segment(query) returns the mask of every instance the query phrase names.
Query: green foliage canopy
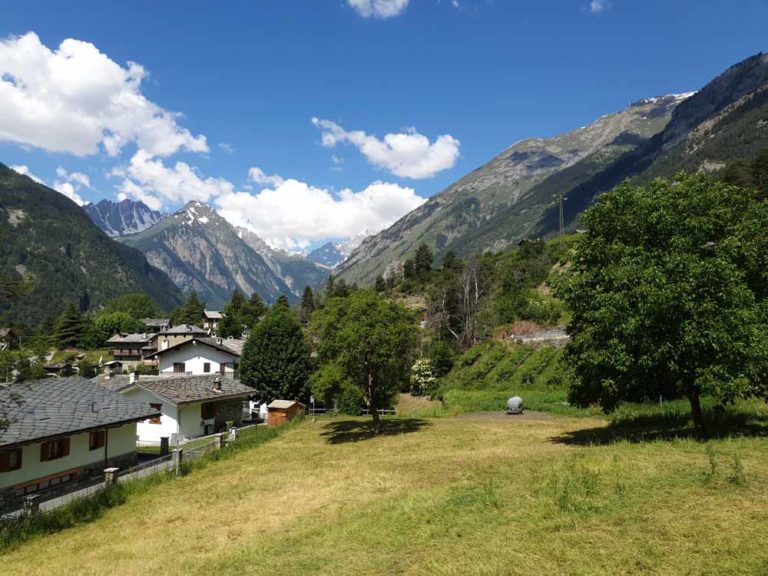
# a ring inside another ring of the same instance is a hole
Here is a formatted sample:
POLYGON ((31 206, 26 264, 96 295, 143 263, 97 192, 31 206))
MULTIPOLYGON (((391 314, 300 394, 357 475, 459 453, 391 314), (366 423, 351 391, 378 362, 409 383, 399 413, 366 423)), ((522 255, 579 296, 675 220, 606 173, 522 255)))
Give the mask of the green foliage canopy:
POLYGON ((299 320, 291 309, 287 306, 276 304, 253 330, 243 348, 240 364, 240 376, 243 383, 254 388, 268 401, 281 399, 306 401, 308 397, 309 351, 299 320))
MULTIPOLYGON (((333 372, 338 375, 340 389, 343 382, 352 382, 366 402, 371 411, 374 430, 380 432, 380 420, 377 410, 391 405, 399 389, 408 388, 417 338, 416 318, 401 305, 387 300, 372 290, 359 290, 351 293, 345 298, 332 298, 326 301, 324 308, 315 312, 312 318, 311 332, 316 343, 322 370, 330 370, 326 365, 334 365, 333 372)), ((325 380, 323 394, 327 395, 328 384, 325 380)))
POLYGON ((565 352, 578 378, 570 392, 570 401, 581 406, 596 402, 610 412, 622 401, 635 401, 683 395, 690 400, 695 427, 700 436, 704 432, 699 398, 706 393, 723 402, 766 391, 762 386, 768 366, 768 337, 766 321, 768 254, 768 205, 757 200, 752 192, 701 175, 679 176, 673 181, 656 180, 647 187, 634 188, 626 183, 603 195, 595 206, 586 212, 583 219, 587 232, 580 241, 571 273, 558 289, 573 314, 569 328, 572 338, 565 352))

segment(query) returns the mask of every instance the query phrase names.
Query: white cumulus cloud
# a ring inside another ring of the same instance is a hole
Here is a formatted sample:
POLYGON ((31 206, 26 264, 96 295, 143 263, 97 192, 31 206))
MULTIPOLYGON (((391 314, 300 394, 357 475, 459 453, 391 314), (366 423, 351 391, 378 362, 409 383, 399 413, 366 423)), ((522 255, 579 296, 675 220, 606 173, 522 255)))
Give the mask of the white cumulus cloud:
POLYGON ((251 167, 248 174, 251 181, 259 185, 270 186, 279 186, 284 182, 283 178, 278 175, 268 175, 261 169, 257 167, 251 167))
POLYGON ((606 10, 609 6, 608 0, 591 0, 589 7, 589 12, 594 13, 600 13, 606 10))
POLYGON ((56 152, 66 152, 81 156, 97 153, 101 147, 111 156, 116 156, 125 145, 133 143, 153 156, 169 156, 183 149, 194 152, 207 152, 206 136, 195 136, 177 123, 179 115, 164 109, 144 96, 140 87, 147 73, 141 65, 129 61, 125 67, 115 62, 91 43, 68 38, 53 50, 44 45, 34 32, 21 36, 0 40, 0 141, 8 141, 56 152))
POLYGON ((66 196, 76 203, 81 206, 85 203, 79 193, 82 188, 91 188, 89 176, 79 172, 68 172, 64 167, 59 166, 56 171, 57 178, 53 184, 53 188, 66 196))
POLYGON ((380 231, 423 203, 425 199, 417 195, 413 189, 386 182, 375 182, 360 191, 345 189, 336 194, 326 189, 313 186, 294 179, 288 179, 279 184, 256 193, 236 192, 220 195, 216 200, 219 214, 236 226, 243 226, 253 231, 273 247, 294 251, 306 248, 311 242, 333 238, 352 237, 364 230, 374 233, 380 231))
POLYGON ((397 176, 418 179, 430 178, 442 171, 453 167, 459 156, 460 141, 450 135, 441 135, 433 142, 412 128, 403 133, 389 133, 384 136, 383 140, 359 130, 349 132, 335 122, 314 117, 311 122, 322 131, 322 143, 325 147, 332 148, 341 143, 353 144, 366 158, 371 164, 387 170, 397 176))
POLYGON ((120 199, 131 197, 143 201, 151 208, 158 210, 167 203, 176 204, 195 200, 206 202, 221 194, 234 192, 234 185, 226 179, 200 176, 192 166, 180 161, 169 167, 164 164, 162 160, 154 158, 140 149, 132 158, 128 166, 112 171, 111 175, 123 177, 123 182, 118 186, 120 199))
POLYGON ((347 0, 347 3, 361 16, 368 18, 372 18, 385 19, 397 16, 404 12, 409 3, 409 0, 347 0))
POLYGON ((46 185, 45 181, 41 178, 32 173, 27 165, 13 165, 9 167, 16 172, 23 175, 27 176, 36 182, 40 184, 46 185))

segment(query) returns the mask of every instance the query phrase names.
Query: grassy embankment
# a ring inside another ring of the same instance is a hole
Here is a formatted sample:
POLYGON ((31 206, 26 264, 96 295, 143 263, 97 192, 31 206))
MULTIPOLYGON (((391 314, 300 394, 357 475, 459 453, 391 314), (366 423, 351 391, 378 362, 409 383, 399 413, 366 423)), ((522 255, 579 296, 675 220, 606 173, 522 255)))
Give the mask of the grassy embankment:
POLYGON ((366 420, 348 419, 305 421, 274 440, 176 480, 164 482, 133 495, 123 505, 109 509, 91 523, 22 544, 6 553, 0 565, 1 574, 200 574, 237 575, 266 572, 273 574, 759 574, 768 567, 768 448, 765 412, 751 421, 751 437, 718 438, 706 444, 688 439, 608 442, 604 419, 553 416, 534 420, 478 417, 386 420, 386 436, 371 438, 366 420))

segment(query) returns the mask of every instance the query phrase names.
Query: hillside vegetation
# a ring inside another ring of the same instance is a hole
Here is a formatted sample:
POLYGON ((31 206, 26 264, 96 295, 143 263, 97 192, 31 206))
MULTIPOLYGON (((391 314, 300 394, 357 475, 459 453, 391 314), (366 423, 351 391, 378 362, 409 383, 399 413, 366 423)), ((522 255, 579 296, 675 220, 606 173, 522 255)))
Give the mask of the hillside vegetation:
POLYGON ((32 327, 40 325, 44 320, 54 318, 70 304, 80 304, 81 309, 98 308, 119 295, 134 292, 145 292, 163 309, 171 309, 182 300, 178 289, 164 273, 150 265, 142 253, 112 240, 92 222, 82 209, 61 194, 40 184, 0 164, 0 314, 0 326, 23 324, 32 327))
POLYGON ((371 439, 367 422, 351 419, 307 421, 265 445, 131 497, 126 504, 110 510, 90 524, 24 544, 4 554, 0 574, 18 576, 42 574, 125 575, 148 573, 225 576, 259 572, 274 574, 492 574, 759 574, 768 566, 768 449, 763 439, 746 437, 712 440, 706 445, 688 440, 607 443, 587 440, 592 432, 604 429, 604 421, 592 418, 556 418, 537 420, 461 418, 424 420, 386 420, 385 435, 371 439))

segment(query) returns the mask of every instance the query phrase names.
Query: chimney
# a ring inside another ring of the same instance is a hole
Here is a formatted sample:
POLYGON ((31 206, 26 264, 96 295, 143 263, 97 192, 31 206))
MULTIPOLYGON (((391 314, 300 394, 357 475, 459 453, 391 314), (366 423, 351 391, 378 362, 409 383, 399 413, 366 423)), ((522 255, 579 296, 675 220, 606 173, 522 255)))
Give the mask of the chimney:
POLYGON ((133 384, 137 382, 139 378, 139 374, 136 372, 131 372, 129 375, 129 384, 133 384))
POLYGON ((222 381, 220 376, 216 376, 213 383, 214 385, 213 390, 217 392, 221 392, 222 390, 222 381))
POLYGON ((219 345, 222 345, 223 341, 224 340, 220 337, 216 339, 218 340, 217 341, 219 345))

